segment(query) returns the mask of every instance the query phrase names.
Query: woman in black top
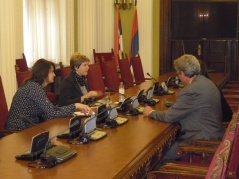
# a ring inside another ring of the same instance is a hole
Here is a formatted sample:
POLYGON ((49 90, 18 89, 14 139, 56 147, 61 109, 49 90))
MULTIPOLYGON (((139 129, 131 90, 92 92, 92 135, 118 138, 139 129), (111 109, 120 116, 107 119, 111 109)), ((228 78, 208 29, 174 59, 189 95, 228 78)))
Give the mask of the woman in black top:
POLYGON ((6 129, 13 130, 22 130, 33 125, 25 121, 31 121, 36 124, 43 120, 47 120, 53 118, 68 116, 77 110, 80 110, 85 113, 89 111, 92 113, 92 109, 89 106, 78 103, 72 104, 67 106, 59 107, 54 106, 49 100, 46 95, 45 87, 49 84, 54 82, 54 76, 55 78, 54 69, 54 63, 51 62, 44 59, 40 59, 32 66, 32 75, 21 88, 19 88, 14 96, 10 109, 8 118, 6 124, 6 129))
POLYGON ((88 72, 89 68, 89 61, 90 61, 86 56, 81 54, 78 51, 71 56, 70 62, 71 70, 72 70, 68 77, 65 78, 62 82, 60 86, 60 93, 58 103, 59 106, 67 105, 78 102, 83 103, 85 99, 97 97, 102 95, 102 91, 90 91, 89 86, 86 79, 86 76, 88 72))

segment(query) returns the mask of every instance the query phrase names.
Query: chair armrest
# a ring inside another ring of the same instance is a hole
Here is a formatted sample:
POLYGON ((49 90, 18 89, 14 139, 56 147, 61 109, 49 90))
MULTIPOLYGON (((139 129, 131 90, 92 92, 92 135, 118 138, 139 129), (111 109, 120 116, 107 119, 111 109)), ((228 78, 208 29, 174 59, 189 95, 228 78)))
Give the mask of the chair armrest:
POLYGON ((200 154, 201 162, 201 163, 205 163, 207 159, 208 156, 214 154, 216 152, 217 148, 218 147, 212 146, 213 147, 196 146, 180 146, 176 151, 177 154, 181 156, 183 156, 183 154, 187 153, 189 158, 189 162, 192 163, 193 163, 195 154, 196 155, 199 156, 200 154))
POLYGON ((220 145, 221 141, 217 141, 203 140, 197 139, 199 140, 194 140, 192 141, 192 145, 208 146, 213 147, 211 146, 216 146, 216 147, 220 145))
POLYGON ((218 149, 216 147, 212 148, 214 147, 209 147, 193 146, 180 146, 176 151, 177 154, 179 155, 183 155, 183 153, 200 153, 211 154, 216 153, 214 152, 218 149))

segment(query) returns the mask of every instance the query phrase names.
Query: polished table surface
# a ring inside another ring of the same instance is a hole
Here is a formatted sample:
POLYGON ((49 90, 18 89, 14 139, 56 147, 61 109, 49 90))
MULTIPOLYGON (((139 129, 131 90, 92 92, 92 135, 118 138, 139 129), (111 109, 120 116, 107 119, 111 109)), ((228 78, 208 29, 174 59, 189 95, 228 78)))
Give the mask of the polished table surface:
MULTIPOLYGON (((152 170, 153 166, 161 159, 163 155, 173 142, 176 134, 180 128, 178 124, 173 124, 156 121, 142 115, 137 116, 127 116, 129 120, 126 124, 110 129, 103 129, 108 132, 106 137, 97 141, 92 141, 88 144, 80 145, 70 145, 63 139, 53 139, 52 142, 57 145, 65 145, 78 151, 77 156, 68 161, 49 169, 37 169, 33 168, 29 169, 27 165, 29 161, 22 161, 14 159, 16 155, 29 149, 32 136, 42 132, 39 127, 35 126, 14 134, 5 137, 0 140, 0 174, 1 178, 30 178, 34 179, 43 178, 97 178, 142 178, 147 175, 148 171, 152 170)), ((61 131, 67 128, 70 117, 49 120, 38 125, 46 130, 50 131, 50 137, 54 136, 61 131)), ((161 101, 153 108, 161 110, 167 110, 164 104, 165 100, 175 101, 177 94, 181 89, 175 89, 175 95, 153 96, 161 101)), ((146 81, 140 85, 126 89, 126 96, 135 96, 141 88, 146 90, 153 85, 154 81, 146 81)), ((169 76, 174 75, 174 73, 170 73, 159 77, 159 81, 166 81, 169 76)), ((112 101, 117 101, 118 97, 117 93, 111 95, 112 101)))

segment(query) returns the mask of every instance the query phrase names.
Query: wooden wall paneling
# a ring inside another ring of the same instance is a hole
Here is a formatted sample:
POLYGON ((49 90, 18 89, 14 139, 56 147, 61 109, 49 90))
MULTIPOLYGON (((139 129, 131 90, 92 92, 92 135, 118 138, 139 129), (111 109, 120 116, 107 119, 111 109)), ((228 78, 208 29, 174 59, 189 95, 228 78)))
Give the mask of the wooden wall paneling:
POLYGON ((160 5, 160 50, 159 48, 160 54, 160 74, 164 74, 172 70, 171 67, 172 67, 171 52, 171 0, 161 0, 160 5))

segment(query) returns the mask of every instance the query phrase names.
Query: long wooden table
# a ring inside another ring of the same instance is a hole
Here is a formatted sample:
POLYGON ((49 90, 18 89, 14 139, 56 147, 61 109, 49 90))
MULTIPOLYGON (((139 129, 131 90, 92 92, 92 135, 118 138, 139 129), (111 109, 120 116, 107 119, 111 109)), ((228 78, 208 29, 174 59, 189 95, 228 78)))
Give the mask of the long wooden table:
MULTIPOLYGON (((128 116, 129 120, 126 124, 110 129, 105 129, 108 133, 106 137, 97 141, 92 141, 88 144, 80 145, 70 145, 63 139, 52 139, 53 143, 57 145, 65 145, 72 148, 78 152, 76 157, 75 157, 70 160, 49 169, 42 169, 28 168, 28 162, 14 159, 16 155, 29 149, 32 136, 42 132, 38 126, 46 130, 50 131, 50 137, 54 136, 65 128, 67 128, 70 117, 53 119, 42 123, 37 126, 32 127, 17 133, 5 137, 0 140, 0 177, 9 179, 14 178, 34 179, 43 178, 77 178, 98 179, 117 178, 144 178, 147 174, 163 156, 173 142, 177 133, 180 128, 179 124, 173 124, 156 121, 142 115, 136 116, 128 116)), ((180 89, 175 89, 175 95, 153 96, 161 101, 153 108, 163 110, 168 110, 164 103, 165 100, 175 101, 178 93, 180 89)), ((126 89, 126 96, 132 96, 137 94, 140 88, 147 90, 153 83, 153 81, 147 81, 137 87, 133 87, 126 89)), ((170 73, 159 77, 159 81, 166 81, 169 76, 174 73, 170 73)), ((111 99, 116 102, 118 98, 118 94, 112 94, 111 99)))

